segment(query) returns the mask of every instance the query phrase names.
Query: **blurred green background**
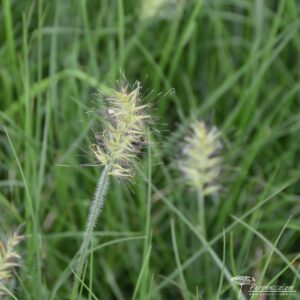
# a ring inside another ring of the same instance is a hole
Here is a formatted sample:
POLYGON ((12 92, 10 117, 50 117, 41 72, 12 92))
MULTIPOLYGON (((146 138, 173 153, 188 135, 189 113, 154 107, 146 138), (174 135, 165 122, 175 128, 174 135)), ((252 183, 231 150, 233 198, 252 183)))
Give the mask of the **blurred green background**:
MULTIPOLYGON (((94 250, 89 263, 82 299, 237 299, 239 287, 230 280, 231 276, 244 275, 254 276, 259 283, 294 285, 298 293, 284 299, 300 299, 299 242, 300 219, 299 190, 300 68, 299 1, 247 0, 164 0, 97 0, 0 0, 0 221, 2 234, 10 233, 20 224, 25 224, 24 232, 26 239, 18 249, 24 258, 14 293, 19 300, 69 299, 72 282, 71 262, 80 244, 96 182, 101 173, 90 153, 89 145, 93 140, 91 128, 101 129, 101 119, 95 111, 101 105, 96 92, 106 85, 113 86, 124 73, 129 83, 140 81, 143 87, 144 102, 152 104, 151 112, 156 120, 151 135, 151 147, 146 150, 133 183, 121 183, 113 180, 103 212, 95 229, 94 250), (199 235, 197 196, 185 186, 175 167, 182 139, 193 119, 203 120, 218 127, 223 135, 225 169, 223 176, 223 190, 218 197, 205 199, 207 236, 199 235)), ((277 299, 275 295, 258 299, 277 299)))

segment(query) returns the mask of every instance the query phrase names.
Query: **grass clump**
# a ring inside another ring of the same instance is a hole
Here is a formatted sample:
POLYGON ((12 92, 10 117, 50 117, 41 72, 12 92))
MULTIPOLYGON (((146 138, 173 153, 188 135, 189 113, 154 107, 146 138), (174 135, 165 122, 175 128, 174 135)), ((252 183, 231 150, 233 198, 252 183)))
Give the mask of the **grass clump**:
POLYGON ((299 299, 299 183, 300 176, 299 147, 299 72, 300 66, 299 1, 189 0, 140 1, 141 5, 134 0, 26 1, 0 0, 0 223, 2 232, 10 232, 18 224, 25 224, 25 242, 20 244, 24 267, 18 269, 18 288, 12 291, 18 300, 69 300, 76 271, 77 252, 85 235, 88 211, 102 171, 106 174, 98 194, 105 194, 105 212, 88 233, 88 259, 83 259, 85 270, 80 279, 82 300, 173 299, 236 299, 240 288, 230 278, 244 275, 254 277, 257 283, 294 285, 297 294, 283 297, 289 300, 299 299), (148 115, 147 110, 131 125, 131 139, 123 139, 114 133, 126 132, 124 106, 115 103, 119 94, 131 95, 132 99, 143 98, 142 102, 136 101, 137 108, 149 102, 137 85, 124 84, 111 90, 103 89, 106 82, 116 82, 120 70, 124 70, 130 83, 140 79, 146 96, 155 91, 175 91, 158 97, 150 116, 160 121, 156 126, 160 133, 151 130, 146 139, 133 129, 140 124, 141 118, 148 115), (201 159, 193 150, 199 141, 189 144, 194 132, 195 119, 206 134, 216 125, 222 136, 223 149, 220 158, 227 170, 218 175, 219 164, 204 151, 201 159), (191 176, 182 172, 174 172, 174 165, 199 171, 205 161, 212 164, 212 177, 191 176), (99 89, 104 91, 97 105, 97 114, 86 115, 92 105, 90 99, 99 89), (103 126, 91 139, 92 128, 98 128, 99 120, 103 126), (120 142, 125 142, 113 160, 112 155, 120 142), (143 15, 143 8, 152 3, 154 9, 143 15), (180 148, 185 150, 192 160, 183 153, 177 157, 180 148), (147 156, 138 155, 144 145, 147 156), (218 192, 205 194, 210 186, 218 192), (200 125, 205 120, 213 126, 200 125), (86 152, 93 152, 91 162, 86 152), (122 122, 117 122, 117 116, 122 116, 122 122), (97 167, 82 167, 96 163, 97 167), (144 143, 151 140, 151 147, 144 143))

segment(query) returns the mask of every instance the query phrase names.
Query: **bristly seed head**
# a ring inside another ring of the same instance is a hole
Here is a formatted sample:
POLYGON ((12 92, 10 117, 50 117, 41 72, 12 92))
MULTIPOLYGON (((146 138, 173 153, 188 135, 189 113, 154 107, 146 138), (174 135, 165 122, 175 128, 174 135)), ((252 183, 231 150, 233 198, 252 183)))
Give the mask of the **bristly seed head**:
POLYGON ((151 119, 149 115, 145 113, 148 105, 141 104, 140 85, 138 81, 132 88, 125 81, 119 81, 117 89, 111 89, 103 95, 107 106, 102 112, 104 116, 106 128, 100 133, 95 134, 96 143, 92 147, 93 153, 99 164, 110 168, 110 174, 120 179, 131 179, 134 173, 133 170, 134 161, 140 151, 145 144, 145 131, 146 125, 150 123, 151 119))
POLYGON ((18 244, 23 240, 23 236, 21 236, 16 232, 15 232, 7 239, 6 243, 0 241, 0 295, 7 295, 6 291, 8 290, 9 283, 13 277, 12 269, 16 267, 20 267, 20 262, 21 258, 17 251, 15 249, 18 244))
POLYGON ((191 132, 184 140, 182 144, 182 155, 179 161, 179 168, 182 173, 187 184, 193 188, 202 190, 203 195, 214 194, 219 190, 220 186, 218 183, 219 176, 221 172, 221 166, 222 160, 220 156, 220 151, 222 148, 222 144, 220 140, 220 132, 216 127, 208 128, 205 123, 201 121, 194 122, 190 128, 191 132))

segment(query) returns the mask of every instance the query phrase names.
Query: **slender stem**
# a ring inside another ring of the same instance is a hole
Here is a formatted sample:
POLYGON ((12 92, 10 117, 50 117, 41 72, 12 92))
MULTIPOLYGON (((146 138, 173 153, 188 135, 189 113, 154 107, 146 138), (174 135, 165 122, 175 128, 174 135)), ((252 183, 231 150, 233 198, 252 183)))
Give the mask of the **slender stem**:
MULTIPOLYGON (((206 223, 205 218, 205 202, 204 204, 205 198, 202 189, 200 189, 197 191, 198 197, 199 223, 200 229, 204 238, 207 239, 206 223)), ((204 261, 204 268, 205 276, 208 276, 210 268, 208 258, 206 255, 203 257, 204 261)), ((211 290, 210 279, 206 280, 206 291, 208 296, 211 296, 212 292, 211 290)))
POLYGON ((206 238, 206 229, 205 214, 205 210, 204 197, 203 193, 201 189, 200 188, 197 192, 198 200, 198 207, 199 221, 199 225, 200 225, 203 236, 206 238))
POLYGON ((89 248, 93 235, 93 230, 96 224, 97 219, 101 212, 104 204, 105 198, 109 183, 109 167, 105 167, 99 179, 92 204, 90 208, 88 219, 84 235, 83 241, 80 248, 79 253, 77 264, 75 268, 75 277, 74 282, 71 299, 75 300, 77 297, 77 293, 80 281, 82 276, 85 263, 88 256, 89 248))

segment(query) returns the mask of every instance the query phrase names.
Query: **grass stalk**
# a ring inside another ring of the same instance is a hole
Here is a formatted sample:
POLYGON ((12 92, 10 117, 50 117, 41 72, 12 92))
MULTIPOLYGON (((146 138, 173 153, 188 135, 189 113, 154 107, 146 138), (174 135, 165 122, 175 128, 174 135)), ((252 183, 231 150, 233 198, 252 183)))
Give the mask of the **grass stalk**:
POLYGON ((197 191, 198 209, 199 221, 199 225, 201 229, 203 235, 206 239, 206 229, 205 214, 205 210, 204 197, 203 193, 201 189, 198 189, 197 191))
MULTIPOLYGON (((200 229, 203 236, 203 238, 207 240, 207 233, 205 217, 205 202, 204 204, 205 198, 202 189, 198 189, 197 192, 198 207, 199 223, 200 229)), ((210 273, 210 268, 208 258, 206 255, 203 257, 204 263, 204 273, 207 277, 210 273)), ((206 280, 206 292, 209 297, 212 295, 212 291, 211 287, 210 280, 206 280)))
POLYGON ((76 275, 74 281, 71 299, 74 300, 76 299, 78 289, 81 277, 82 276, 85 263, 88 256, 89 248, 93 235, 93 230, 96 224, 97 219, 101 212, 104 204, 105 198, 109 183, 109 166, 106 166, 103 171, 99 179, 92 204, 90 208, 88 219, 85 231, 84 236, 80 249, 79 249, 77 265, 76 264, 75 271, 76 275))

